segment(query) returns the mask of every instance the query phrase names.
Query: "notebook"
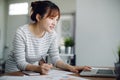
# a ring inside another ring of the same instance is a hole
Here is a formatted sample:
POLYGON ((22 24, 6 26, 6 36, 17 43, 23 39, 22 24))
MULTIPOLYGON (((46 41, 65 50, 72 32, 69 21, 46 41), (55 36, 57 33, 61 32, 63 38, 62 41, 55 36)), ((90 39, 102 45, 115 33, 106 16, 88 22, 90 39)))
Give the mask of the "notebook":
POLYGON ((80 76, 92 76, 90 77, 94 76, 105 77, 116 77, 115 71, 113 69, 107 68, 93 68, 89 71, 84 71, 80 72, 80 76))

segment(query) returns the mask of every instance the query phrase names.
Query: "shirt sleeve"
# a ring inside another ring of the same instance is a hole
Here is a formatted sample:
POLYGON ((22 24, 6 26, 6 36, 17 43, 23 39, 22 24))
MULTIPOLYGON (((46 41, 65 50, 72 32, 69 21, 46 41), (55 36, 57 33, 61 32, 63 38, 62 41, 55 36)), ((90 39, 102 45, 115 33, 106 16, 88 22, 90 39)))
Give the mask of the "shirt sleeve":
POLYGON ((54 39, 53 39, 49 49, 48 52, 50 56, 51 60, 54 65, 56 65, 56 62, 63 59, 60 58, 59 52, 57 39, 57 33, 54 37, 54 39))
POLYGON ((26 66, 30 63, 26 62, 25 55, 25 37, 23 31, 19 28, 16 32, 13 42, 13 54, 17 65, 20 70, 25 70, 26 66))

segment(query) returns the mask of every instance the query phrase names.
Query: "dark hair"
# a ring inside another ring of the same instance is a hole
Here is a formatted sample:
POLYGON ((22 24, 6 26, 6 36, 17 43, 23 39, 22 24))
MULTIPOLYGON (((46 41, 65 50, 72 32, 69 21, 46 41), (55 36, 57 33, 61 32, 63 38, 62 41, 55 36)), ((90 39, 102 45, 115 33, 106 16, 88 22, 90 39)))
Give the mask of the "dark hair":
POLYGON ((37 22, 36 17, 37 14, 41 14, 40 15, 42 19, 46 13, 48 13, 47 17, 56 17, 58 14, 58 20, 60 17, 60 10, 58 6, 52 2, 50 1, 34 1, 36 2, 32 2, 31 5, 31 19, 36 22, 37 22))

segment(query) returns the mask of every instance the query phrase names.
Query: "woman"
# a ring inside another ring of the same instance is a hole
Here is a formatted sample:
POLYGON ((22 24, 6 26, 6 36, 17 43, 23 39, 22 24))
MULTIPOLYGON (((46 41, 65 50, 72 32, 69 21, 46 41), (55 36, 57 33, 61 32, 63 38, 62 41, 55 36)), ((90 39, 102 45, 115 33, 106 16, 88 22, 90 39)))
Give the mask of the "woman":
POLYGON ((47 74, 49 70, 53 67, 53 65, 64 70, 68 70, 74 72, 79 72, 79 70, 90 70, 90 67, 86 66, 72 66, 63 62, 60 57, 59 54, 57 42, 57 37, 56 33, 54 29, 60 17, 60 11, 57 5, 56 5, 50 1, 37 1, 31 3, 31 20, 35 22, 28 24, 27 24, 18 28, 15 34, 14 40, 13 43, 13 49, 10 54, 7 61, 6 62, 5 72, 11 72, 20 71, 24 71, 24 70, 37 72, 43 74, 47 74), (48 53, 52 60, 52 64, 43 63, 42 58, 43 54, 44 55, 48 53))

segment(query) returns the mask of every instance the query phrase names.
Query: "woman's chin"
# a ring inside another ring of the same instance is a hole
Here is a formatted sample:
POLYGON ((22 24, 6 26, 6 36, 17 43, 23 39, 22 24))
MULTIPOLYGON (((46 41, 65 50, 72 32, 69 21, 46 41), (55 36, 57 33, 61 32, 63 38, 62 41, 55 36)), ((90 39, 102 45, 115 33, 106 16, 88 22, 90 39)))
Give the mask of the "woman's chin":
POLYGON ((53 33, 53 30, 50 30, 47 32, 52 33, 53 33))

